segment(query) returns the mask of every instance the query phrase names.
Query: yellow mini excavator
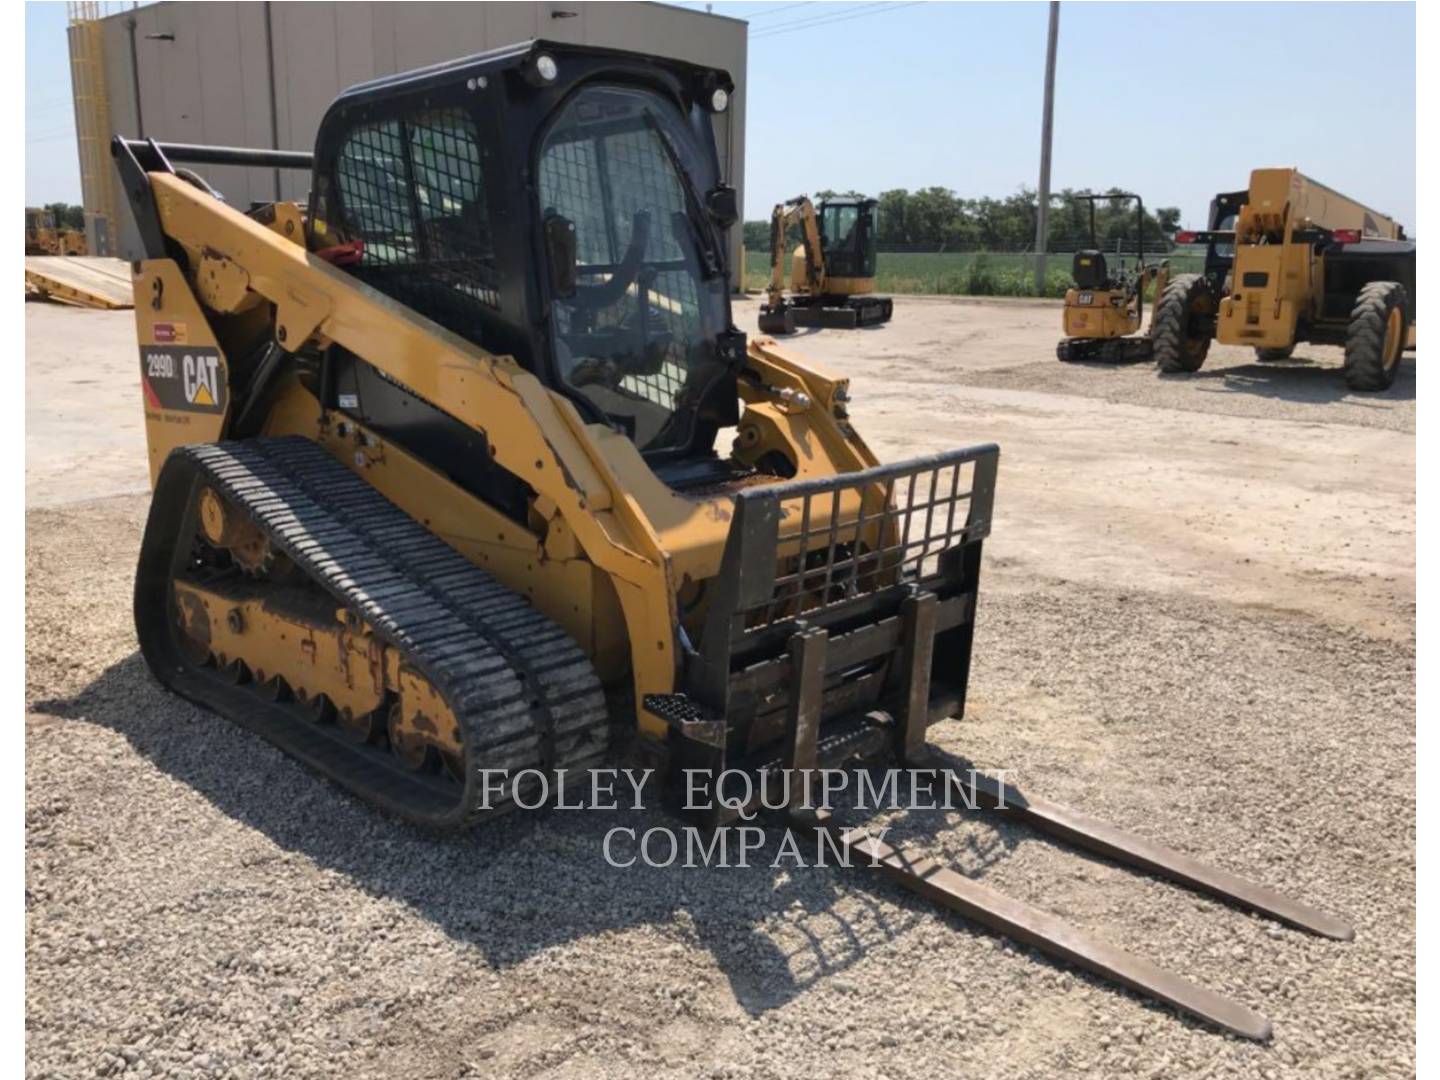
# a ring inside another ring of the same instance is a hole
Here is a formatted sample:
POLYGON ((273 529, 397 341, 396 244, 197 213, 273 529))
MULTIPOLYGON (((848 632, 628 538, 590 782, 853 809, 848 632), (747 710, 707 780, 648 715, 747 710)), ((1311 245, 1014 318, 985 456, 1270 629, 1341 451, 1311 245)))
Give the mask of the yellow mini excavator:
MULTIPOLYGON (((267 739, 333 782, 396 817, 434 827, 466 827, 612 756, 647 763, 691 793, 722 775, 751 776, 778 823, 803 827, 870 869, 1002 933, 1250 1039, 1269 1037, 1265 1018, 1016 900, 814 811, 809 784, 776 781, 888 759, 932 767, 942 787, 1067 840, 1276 920, 1336 939, 1351 936, 1342 921, 992 778, 963 779, 959 761, 927 753, 926 727, 964 712, 983 542, 990 531, 998 448, 983 444, 890 464, 879 463, 851 423, 848 381, 732 326, 725 235, 736 219, 736 196, 720 175, 712 126, 734 88, 726 73, 681 61, 537 40, 361 85, 338 97, 320 123, 313 154, 116 139, 111 144, 146 254, 133 268, 140 377, 154 491, 137 570, 133 609, 142 653, 160 683, 267 739), (238 207, 217 197, 203 171, 219 164, 305 171, 310 200, 238 207)), ((756 804, 712 801, 704 820, 719 825, 756 804)))
POLYGON ((773 208, 770 235, 770 277, 766 300, 759 313, 759 329, 766 334, 790 334, 800 327, 851 329, 889 322, 894 309, 891 298, 874 295, 877 255, 874 222, 876 200, 851 196, 825 199, 817 207, 803 194, 773 208), (784 259, 789 231, 799 225, 801 243, 791 255, 790 288, 788 296, 784 287, 784 259))
POLYGON ((1057 358, 1063 362, 1097 360, 1114 364, 1145 361, 1151 359, 1151 338, 1137 334, 1143 321, 1145 288, 1152 283, 1157 300, 1169 279, 1168 263, 1147 267, 1144 252, 1145 213, 1140 196, 1122 191, 1100 194, 1080 194, 1073 197, 1089 204, 1090 247, 1074 253, 1073 266, 1074 287, 1067 290, 1062 317, 1065 336, 1057 345, 1057 358), (1097 235, 1095 204, 1099 201, 1118 203, 1133 201, 1137 215, 1137 256, 1135 269, 1127 269, 1122 256, 1117 256, 1117 264, 1112 273, 1097 235))

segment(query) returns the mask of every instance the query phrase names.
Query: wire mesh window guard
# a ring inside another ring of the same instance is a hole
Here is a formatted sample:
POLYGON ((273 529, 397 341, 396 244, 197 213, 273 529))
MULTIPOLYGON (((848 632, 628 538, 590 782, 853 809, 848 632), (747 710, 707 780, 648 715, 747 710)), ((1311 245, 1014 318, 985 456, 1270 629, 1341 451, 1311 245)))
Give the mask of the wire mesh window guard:
POLYGON ((498 307, 498 278, 491 235, 480 146, 472 119, 464 111, 450 108, 365 125, 354 130, 341 148, 336 167, 336 183, 343 201, 344 219, 352 236, 364 242, 363 256, 352 272, 364 280, 449 329, 482 344, 485 313, 498 307))

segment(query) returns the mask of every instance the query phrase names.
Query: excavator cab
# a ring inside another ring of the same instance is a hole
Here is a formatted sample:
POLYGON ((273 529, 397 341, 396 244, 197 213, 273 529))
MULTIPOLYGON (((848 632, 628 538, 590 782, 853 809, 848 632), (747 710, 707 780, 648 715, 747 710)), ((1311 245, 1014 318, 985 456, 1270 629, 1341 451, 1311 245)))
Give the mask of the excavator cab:
POLYGON ((877 200, 865 198, 835 198, 818 203, 821 242, 828 279, 833 289, 847 287, 853 279, 869 279, 868 289, 873 289, 877 260, 874 214, 877 200))

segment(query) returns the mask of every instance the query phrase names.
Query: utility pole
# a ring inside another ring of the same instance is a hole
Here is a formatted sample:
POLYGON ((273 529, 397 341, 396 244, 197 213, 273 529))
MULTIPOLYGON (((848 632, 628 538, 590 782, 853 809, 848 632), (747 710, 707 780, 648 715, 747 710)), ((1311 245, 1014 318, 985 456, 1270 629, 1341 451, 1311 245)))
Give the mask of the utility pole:
POLYGON ((1049 22, 1045 74, 1040 173, 1038 193, 1036 240, 1035 244, 1036 256, 1035 282, 1037 295, 1043 294, 1046 269, 1046 251, 1048 243, 1048 215, 1050 196, 1051 150, 1053 127, 1053 107, 1060 0, 1052 0, 1049 6, 1049 22))

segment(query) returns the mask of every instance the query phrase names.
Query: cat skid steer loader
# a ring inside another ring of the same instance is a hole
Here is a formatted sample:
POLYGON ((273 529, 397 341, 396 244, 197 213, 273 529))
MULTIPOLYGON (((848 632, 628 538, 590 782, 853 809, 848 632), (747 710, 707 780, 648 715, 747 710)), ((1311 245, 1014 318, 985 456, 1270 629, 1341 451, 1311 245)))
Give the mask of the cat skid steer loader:
MULTIPOLYGON (((721 179, 711 125, 733 88, 725 72, 633 53, 537 41, 361 85, 338 98, 320 123, 314 154, 115 139, 112 148, 148 255, 134 269, 139 358, 154 492, 136 577, 135 614, 143 655, 162 684, 259 734, 342 787, 401 818, 433 827, 471 826, 552 775, 578 776, 611 753, 679 770, 747 770, 761 781, 871 761, 926 762, 926 727, 964 712, 983 541, 990 531, 998 448, 984 444, 888 465, 877 461, 850 421, 847 380, 733 328, 724 233, 735 221, 735 194, 721 179), (202 171, 212 164, 307 171, 310 201, 237 207, 216 197, 202 171)), ((800 785, 781 822, 799 823, 902 885, 1043 951, 1251 1039, 1269 1037, 1266 1019, 1041 912, 813 811, 800 785)), ((1067 840, 1280 921, 1337 939, 1351 936, 1345 923, 1139 838, 981 776, 977 799, 1067 840)), ((945 786, 971 785, 941 761, 945 786)))

